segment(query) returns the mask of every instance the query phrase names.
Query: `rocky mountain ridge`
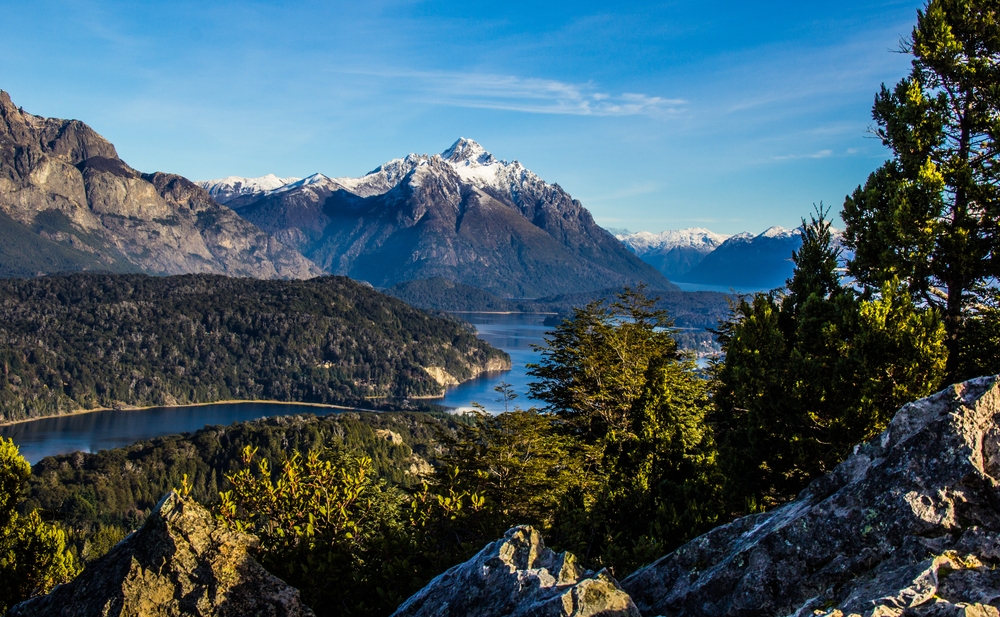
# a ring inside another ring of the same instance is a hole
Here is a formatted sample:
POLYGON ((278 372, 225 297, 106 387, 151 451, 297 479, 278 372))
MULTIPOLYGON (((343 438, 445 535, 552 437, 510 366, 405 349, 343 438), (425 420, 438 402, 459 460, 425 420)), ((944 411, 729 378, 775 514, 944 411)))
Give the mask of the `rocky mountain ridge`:
POLYGON ((516 528, 471 560, 444 573, 402 605, 395 615, 464 615, 472 598, 476 616, 531 615, 535 617, 573 615, 691 617, 1000 617, 1000 415, 1000 375, 969 380, 901 408, 883 434, 855 448, 854 453, 830 473, 816 480, 792 502, 764 513, 747 516, 716 528, 618 582, 607 577, 608 588, 601 593, 575 595, 571 601, 541 602, 525 591, 512 606, 508 589, 520 583, 545 598, 567 593, 581 578, 569 575, 563 587, 560 567, 539 570, 539 563, 571 563, 571 554, 550 555, 529 528, 516 528), (526 583, 542 576, 548 573, 549 584, 526 583), (510 558, 523 553, 536 559, 510 558), (508 550, 494 548, 512 542, 508 550), (520 547, 531 538, 530 548, 520 547))
POLYGON ((330 273, 344 274, 385 288, 401 281, 441 276, 507 297, 535 297, 553 293, 586 291, 617 285, 645 283, 664 290, 674 288, 662 275, 627 251, 612 235, 596 225, 588 211, 557 185, 548 184, 518 162, 499 161, 477 143, 463 138, 438 155, 414 154, 387 162, 360 178, 331 178, 318 174, 263 194, 258 200, 229 202, 237 213, 298 250, 330 273))
POLYGON ((74 617, 105 615, 141 615, 145 617, 175 617, 191 615, 211 615, 217 617, 242 617, 250 615, 277 617, 314 617, 313 611, 302 603, 299 591, 270 574, 247 553, 259 543, 255 537, 231 530, 196 503, 172 491, 160 501, 142 528, 128 536, 99 561, 88 568, 72 582, 57 587, 47 595, 33 598, 14 607, 6 614, 11 617, 47 616, 74 617))
POLYGON ((6 92, 0 91, 0 241, 0 276, 31 276, 59 271, 96 270, 158 274, 211 273, 260 278, 304 278, 318 275, 322 272, 307 259, 213 201, 207 192, 181 176, 157 172, 149 174, 137 172, 119 158, 114 146, 81 121, 44 118, 27 113, 14 105, 6 92))

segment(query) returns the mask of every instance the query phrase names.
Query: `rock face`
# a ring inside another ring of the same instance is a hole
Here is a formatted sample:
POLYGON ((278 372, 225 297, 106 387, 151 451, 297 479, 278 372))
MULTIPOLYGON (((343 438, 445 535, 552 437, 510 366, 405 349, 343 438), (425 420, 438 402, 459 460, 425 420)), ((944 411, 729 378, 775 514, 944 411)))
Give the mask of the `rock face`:
POLYGON ((538 532, 529 526, 519 526, 508 531, 504 538, 488 545, 470 561, 451 568, 401 605, 393 617, 586 617, 640 617, 636 607, 611 576, 603 570, 596 574, 580 567, 570 553, 556 553, 545 547, 538 532))
POLYGON ((37 117, 14 106, 6 92, 0 91, 0 276, 26 277, 60 271, 98 270, 158 274, 211 273, 260 278, 308 278, 322 273, 312 262, 212 200, 207 192, 180 176, 161 173, 141 174, 119 159, 113 145, 80 121, 37 117))
POLYGON ((795 501, 767 513, 745 517, 702 536, 626 578, 621 584, 646 616, 836 616, 857 614, 867 617, 912 616, 1000 616, 1000 528, 1000 384, 995 376, 954 385, 935 395, 903 407, 880 437, 856 447, 854 453, 831 473, 813 482, 795 501))
POLYGON ((402 281, 441 277, 505 297, 532 297, 646 283, 656 289, 676 289, 664 276, 630 252, 608 232, 596 225, 589 211, 557 185, 548 184, 518 162, 499 161, 472 140, 461 139, 440 155, 412 155, 388 162, 361 178, 330 178, 318 174, 281 187, 250 202, 241 197, 228 203, 236 212, 291 247, 296 248, 330 273, 345 275, 386 288, 402 281))
POLYGON ((313 612, 301 603, 298 591, 265 571, 246 551, 256 538, 229 530, 200 506, 171 492, 160 503, 140 530, 131 534, 71 583, 57 587, 49 594, 19 604, 8 612, 8 617, 98 617, 136 616, 149 617, 211 616, 216 617, 270 616, 277 617, 313 617, 313 612))

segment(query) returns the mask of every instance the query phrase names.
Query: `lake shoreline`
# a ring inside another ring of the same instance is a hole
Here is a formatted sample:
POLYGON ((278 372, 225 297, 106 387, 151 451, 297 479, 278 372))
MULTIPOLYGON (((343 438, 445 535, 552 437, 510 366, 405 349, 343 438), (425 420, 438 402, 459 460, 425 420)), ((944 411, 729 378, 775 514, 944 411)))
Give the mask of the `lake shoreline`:
POLYGON ((268 400, 254 399, 256 400, 222 400, 209 402, 178 405, 126 406, 107 408, 108 407, 76 410, 64 413, 0 422, 0 428, 44 419, 70 417, 104 411, 138 411, 161 408, 168 409, 177 409, 212 405, 235 404, 267 404, 292 405, 327 408, 348 411, 379 413, 381 410, 363 408, 329 404, 268 400))

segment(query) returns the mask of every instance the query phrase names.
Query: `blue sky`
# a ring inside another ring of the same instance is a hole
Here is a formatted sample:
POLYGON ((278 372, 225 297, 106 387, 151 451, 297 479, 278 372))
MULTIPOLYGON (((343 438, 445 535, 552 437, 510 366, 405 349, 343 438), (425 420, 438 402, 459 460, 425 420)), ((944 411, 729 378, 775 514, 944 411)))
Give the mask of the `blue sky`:
POLYGON ((0 87, 30 113, 83 120, 115 144, 122 159, 141 171, 169 171, 197 180, 234 175, 357 176, 406 153, 440 153, 460 136, 475 139, 500 159, 515 159, 580 200, 603 226, 653 231, 699 226, 721 233, 758 232, 773 224, 792 227, 820 201, 839 209, 845 196, 885 160, 887 151, 870 135, 872 99, 882 83, 894 83, 908 74, 909 58, 895 51, 911 30, 922 2, 630 2, 619 8, 608 2, 494 2, 377 1, 361 2, 155 2, 104 0, 8 2, 0 29, 0 87))

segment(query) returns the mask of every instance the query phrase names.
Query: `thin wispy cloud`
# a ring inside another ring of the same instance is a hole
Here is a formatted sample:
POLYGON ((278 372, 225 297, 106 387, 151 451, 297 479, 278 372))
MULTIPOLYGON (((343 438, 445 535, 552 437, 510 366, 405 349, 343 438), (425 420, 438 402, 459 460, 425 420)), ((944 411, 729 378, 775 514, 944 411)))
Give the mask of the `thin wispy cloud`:
POLYGON ((363 73, 406 80, 416 102, 447 106, 515 111, 527 113, 590 116, 633 116, 640 115, 663 118, 684 113, 687 104, 686 100, 629 92, 615 94, 604 91, 593 82, 575 83, 546 79, 489 74, 436 72, 412 72, 408 73, 363 73))
POLYGON ((777 161, 786 160, 802 159, 806 158, 813 159, 820 159, 829 157, 833 155, 833 151, 829 149, 825 149, 811 154, 797 155, 793 155, 773 156, 772 159, 777 161))

